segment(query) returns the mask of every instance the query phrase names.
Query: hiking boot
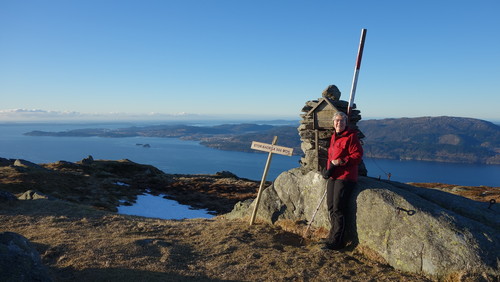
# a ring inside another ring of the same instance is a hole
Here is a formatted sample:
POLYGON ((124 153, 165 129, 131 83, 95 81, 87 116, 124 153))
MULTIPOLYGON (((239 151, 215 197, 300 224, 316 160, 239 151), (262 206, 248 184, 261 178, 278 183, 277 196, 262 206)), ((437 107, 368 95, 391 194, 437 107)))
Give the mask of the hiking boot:
POLYGON ((324 243, 324 245, 320 248, 323 250, 339 250, 343 248, 344 246, 342 244, 338 244, 324 243))

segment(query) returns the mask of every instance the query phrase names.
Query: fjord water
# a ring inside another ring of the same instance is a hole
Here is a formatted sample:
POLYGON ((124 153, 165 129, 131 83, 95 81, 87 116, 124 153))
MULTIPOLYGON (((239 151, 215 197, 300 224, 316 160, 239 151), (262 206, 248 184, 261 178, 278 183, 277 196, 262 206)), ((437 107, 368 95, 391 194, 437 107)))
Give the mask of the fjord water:
POLYGON ((136 215, 153 218, 168 219, 204 218, 211 218, 214 216, 204 209, 193 209, 188 206, 179 204, 177 201, 166 199, 162 195, 156 196, 149 194, 137 196, 136 203, 130 206, 126 205, 122 205, 118 207, 118 214, 136 215))
MULTIPOLYGON (((230 171, 238 176, 254 180, 260 180, 263 172, 267 157, 266 153, 251 153, 223 151, 205 147, 194 141, 185 141, 174 138, 136 137, 114 138, 88 137, 53 137, 27 136, 22 134, 33 130, 54 131, 63 131, 81 128, 114 128, 131 126, 129 124, 0 124, 0 158, 24 159, 36 163, 48 163, 62 160, 76 162, 90 155, 95 159, 105 159, 109 160, 128 159, 137 163, 153 165, 166 173, 195 174, 213 174, 220 171, 230 171), (137 144, 150 144, 149 149, 137 144)), ((413 161, 403 161, 365 158, 369 176, 387 178, 386 173, 392 174, 391 180, 402 182, 436 182, 459 185, 474 186, 500 186, 500 165, 464 164, 413 161)), ((268 175, 266 180, 273 180, 282 172, 299 166, 300 156, 291 156, 273 155, 272 161, 268 175)))

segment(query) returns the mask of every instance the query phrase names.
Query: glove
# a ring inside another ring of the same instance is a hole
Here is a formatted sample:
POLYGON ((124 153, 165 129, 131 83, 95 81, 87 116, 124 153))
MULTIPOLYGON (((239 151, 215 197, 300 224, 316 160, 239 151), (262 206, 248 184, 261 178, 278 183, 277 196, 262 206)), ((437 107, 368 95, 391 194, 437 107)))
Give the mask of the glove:
POLYGON ((324 179, 327 179, 331 177, 333 173, 335 167, 332 164, 328 170, 324 169, 323 169, 321 173, 324 179))

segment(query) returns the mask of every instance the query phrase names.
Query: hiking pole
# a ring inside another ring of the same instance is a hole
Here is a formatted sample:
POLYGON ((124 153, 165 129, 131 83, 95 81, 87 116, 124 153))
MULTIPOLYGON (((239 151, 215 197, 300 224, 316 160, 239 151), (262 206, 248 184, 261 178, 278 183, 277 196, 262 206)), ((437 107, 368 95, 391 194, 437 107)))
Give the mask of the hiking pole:
POLYGON ((323 201, 327 194, 327 189, 325 189, 325 191, 317 207, 312 216, 304 233, 304 236, 302 237, 306 237, 309 230, 319 209, 323 201))
POLYGON ((366 34, 367 29, 362 29, 361 34, 360 42, 357 57, 353 79, 348 105, 347 114, 347 115, 349 119, 352 110, 356 89, 359 72, 364 46, 366 34))

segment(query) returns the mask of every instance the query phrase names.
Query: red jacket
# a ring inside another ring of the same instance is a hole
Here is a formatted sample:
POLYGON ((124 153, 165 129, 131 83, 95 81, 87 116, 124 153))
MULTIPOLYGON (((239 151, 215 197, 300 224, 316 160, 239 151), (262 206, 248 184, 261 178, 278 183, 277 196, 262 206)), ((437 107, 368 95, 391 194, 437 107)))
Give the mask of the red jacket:
POLYGON ((338 159, 342 159, 342 164, 334 169, 332 177, 334 179, 341 179, 353 181, 357 181, 358 177, 358 166, 361 162, 363 154, 363 150, 356 131, 347 129, 338 135, 335 133, 332 135, 330 145, 328 151, 328 160, 327 169, 330 168, 332 160, 338 159))

